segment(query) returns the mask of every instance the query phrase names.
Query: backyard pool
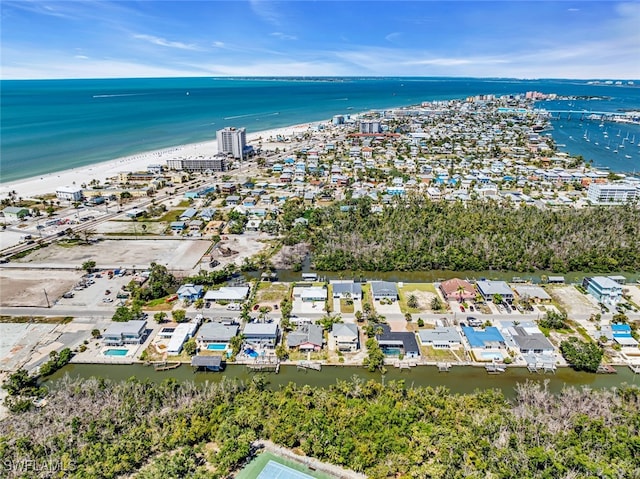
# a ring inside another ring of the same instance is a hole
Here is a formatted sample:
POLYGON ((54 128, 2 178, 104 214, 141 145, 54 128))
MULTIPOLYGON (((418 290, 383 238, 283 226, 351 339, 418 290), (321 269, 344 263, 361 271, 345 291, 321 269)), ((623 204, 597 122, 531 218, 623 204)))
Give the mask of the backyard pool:
POLYGON ((125 356, 128 354, 129 350, 127 349, 107 349, 102 353, 106 356, 125 356))
POLYGON ((221 351, 223 351, 227 349, 227 348, 226 344, 209 344, 207 347, 208 350, 221 351))
POLYGON ((245 349, 244 353, 250 357, 255 358, 256 358, 260 355, 257 352, 252 349, 248 348, 246 349, 245 349))
POLYGON ((402 350, 399 348, 384 348, 383 351, 384 354, 388 356, 399 356, 401 353, 402 355, 402 350))
POLYGON ((482 360, 501 360, 504 358, 503 357, 500 353, 496 352, 482 352, 480 356, 481 356, 482 360))

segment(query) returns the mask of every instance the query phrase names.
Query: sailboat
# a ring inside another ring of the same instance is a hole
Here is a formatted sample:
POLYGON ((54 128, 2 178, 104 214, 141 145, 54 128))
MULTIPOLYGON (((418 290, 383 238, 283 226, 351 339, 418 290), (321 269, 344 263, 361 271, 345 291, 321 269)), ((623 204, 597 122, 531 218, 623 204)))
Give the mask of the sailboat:
POLYGON ((630 144, 634 144, 635 142, 635 133, 630 141, 630 144))
POLYGON ((611 141, 610 139, 609 142, 605 148, 608 150, 610 149, 610 145, 611 141))

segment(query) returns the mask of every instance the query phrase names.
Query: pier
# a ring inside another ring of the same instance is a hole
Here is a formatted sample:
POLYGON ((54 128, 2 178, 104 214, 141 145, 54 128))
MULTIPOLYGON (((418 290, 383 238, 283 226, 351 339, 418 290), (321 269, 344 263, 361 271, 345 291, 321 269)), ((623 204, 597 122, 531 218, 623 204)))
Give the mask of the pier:
POLYGON ((495 362, 488 364, 485 365, 485 368, 489 374, 498 374, 502 373, 506 371, 506 367, 495 362))
POLYGON ((629 364, 629 367, 634 374, 640 374, 640 365, 637 365, 629 364))
POLYGON ((274 363, 272 362, 258 362, 251 364, 247 364, 246 367, 249 371, 254 372, 273 372, 278 374, 280 369, 280 361, 274 363))
POLYGON ((439 372, 449 372, 450 367, 451 369, 451 364, 447 362, 445 363, 438 363, 437 365, 439 372))
POLYGON ((178 368, 181 364, 181 362, 171 362, 163 361, 161 362, 153 363, 154 369, 156 371, 164 371, 178 368))
POLYGON ((317 363, 306 361, 300 361, 297 365, 297 370, 302 370, 306 371, 310 369, 312 370, 321 371, 322 369, 322 365, 321 363, 317 363))

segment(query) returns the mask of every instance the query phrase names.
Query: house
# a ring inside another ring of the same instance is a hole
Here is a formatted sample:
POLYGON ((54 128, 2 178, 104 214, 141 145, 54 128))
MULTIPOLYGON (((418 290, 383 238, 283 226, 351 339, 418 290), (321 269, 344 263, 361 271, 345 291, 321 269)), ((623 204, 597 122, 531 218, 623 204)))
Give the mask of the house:
POLYGON ((229 195, 231 196, 227 196, 225 201, 227 206, 236 206, 238 205, 240 201, 240 197, 236 195, 229 195))
POLYGON ((437 327, 434 329, 425 329, 419 330, 418 334, 420 341, 423 345, 430 346, 436 349, 442 349, 459 348, 462 344, 462 339, 458 331, 455 327, 437 327))
POLYGON ((602 303, 613 305, 617 304, 622 299, 622 286, 615 281, 607 277, 599 276, 593 277, 585 277, 583 280, 583 286, 587 291, 590 294, 598 301, 602 303))
POLYGON ((323 330, 321 326, 314 324, 304 324, 299 326, 297 330, 290 332, 287 336, 287 347, 290 349, 297 349, 300 351, 318 351, 322 349, 323 343, 323 330))
POLYGON ((473 300, 476 295, 476 291, 473 285, 467 281, 456 278, 451 279, 440 283, 440 289, 446 300, 453 300, 460 301, 473 300))
POLYGON ((202 324, 196 336, 199 349, 207 349, 209 344, 227 345, 238 333, 239 325, 234 323, 210 322, 202 324))
POLYGON ((362 298, 362 288, 360 283, 356 283, 353 281, 341 281, 331 281, 332 289, 332 294, 333 298, 361 300, 362 298))
POLYGON ((357 325, 352 323, 334 323, 332 327, 331 334, 336 346, 336 350, 343 352, 356 352, 359 348, 359 334, 357 325))
POLYGON ((188 230, 192 233, 199 233, 202 228, 204 224, 202 220, 190 220, 188 224, 188 230))
POLYGON ((196 321, 178 324, 176 328, 175 328, 167 346, 167 355, 178 355, 182 350, 184 343, 193 336, 199 325, 201 320, 201 315, 196 321))
POLYGON ((520 299, 524 299, 528 298, 537 301, 547 301, 551 300, 551 297, 542 287, 530 285, 518 285, 514 287, 514 289, 520 299))
POLYGON ((210 303, 213 302, 224 301, 239 302, 244 301, 247 297, 249 293, 249 287, 246 286, 242 287, 222 287, 217 290, 210 290, 205 293, 204 300, 210 303))
POLYGON ((178 289, 177 293, 180 300, 194 301, 202 297, 204 293, 204 287, 201 285, 188 284, 184 284, 178 289))
POLYGON ((398 291, 395 283, 391 282, 381 281, 371 281, 370 283, 373 300, 377 300, 388 299, 394 302, 398 297, 398 291))
POLYGON ((170 223, 170 229, 174 231, 184 231, 187 227, 186 222, 182 221, 175 221, 170 223))
POLYGON ((207 208, 202 209, 198 216, 204 221, 208 222, 212 220, 214 217, 216 213, 216 209, 214 208, 207 207, 207 208))
POLYGON ((601 334, 623 347, 638 347, 638 341, 632 336, 631 327, 627 324, 614 324, 601 327, 601 334))
POLYGON ((392 355, 404 354, 404 358, 415 358, 420 356, 420 351, 417 343, 415 334, 411 332, 392 332, 387 324, 383 324, 379 326, 382 330, 382 333, 376 335, 376 340, 385 354, 392 355))
POLYGON ((302 289, 300 297, 303 302, 323 301, 327 301, 328 292, 326 288, 322 287, 311 287, 307 288, 302 289))
POLYGON ((29 215, 29 209, 21 207, 8 206, 2 210, 5 219, 9 221, 18 221, 29 215))
POLYGON ((274 349, 277 342, 279 331, 278 324, 274 322, 275 323, 248 323, 245 327, 243 333, 246 343, 254 347, 268 349, 274 349))
POLYGON ((527 322, 516 326, 511 326, 507 328, 507 331, 515 343, 519 351, 523 354, 553 354, 555 350, 553 346, 540 330, 536 324, 531 322, 527 322))
POLYGON ((512 303, 514 296, 513 292, 506 282, 502 281, 491 281, 481 280, 476 283, 479 292, 485 301, 493 301, 494 295, 500 295, 505 302, 512 303))
POLYGON ((143 342, 145 335, 147 322, 144 320, 132 320, 127 322, 122 322, 112 323, 102 335, 104 344, 110 346, 121 346, 127 344, 140 344, 143 342))
POLYGON ((186 221, 190 220, 197 215, 197 210, 194 208, 188 208, 180 215, 179 220, 186 221))
POLYGON ((463 333, 468 341, 471 348, 491 349, 492 348, 502 348, 506 346, 505 340, 498 329, 495 327, 487 327, 484 329, 476 329, 465 325, 462 329, 463 333))

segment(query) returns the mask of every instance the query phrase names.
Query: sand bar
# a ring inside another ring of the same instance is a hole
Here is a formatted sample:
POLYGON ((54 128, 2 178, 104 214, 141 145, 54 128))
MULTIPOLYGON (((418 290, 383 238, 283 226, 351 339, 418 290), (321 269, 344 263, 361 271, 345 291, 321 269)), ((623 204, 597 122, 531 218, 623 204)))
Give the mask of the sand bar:
MULTIPOLYGON (((206 156, 211 156, 217 153, 217 140, 183 145, 145 152, 129 156, 85 166, 37 176, 0 184, 0 198, 7 197, 11 191, 15 191, 19 197, 28 198, 54 193, 58 187, 65 186, 88 184, 95 179, 101 182, 122 172, 133 171, 145 171, 149 164, 160 164, 166 167, 166 161, 172 158, 206 156)), ((261 137, 266 141, 270 137, 279 135, 288 136, 304 131, 310 127, 311 123, 302 124, 262 131, 247 133, 247 142, 251 143, 261 137)))

